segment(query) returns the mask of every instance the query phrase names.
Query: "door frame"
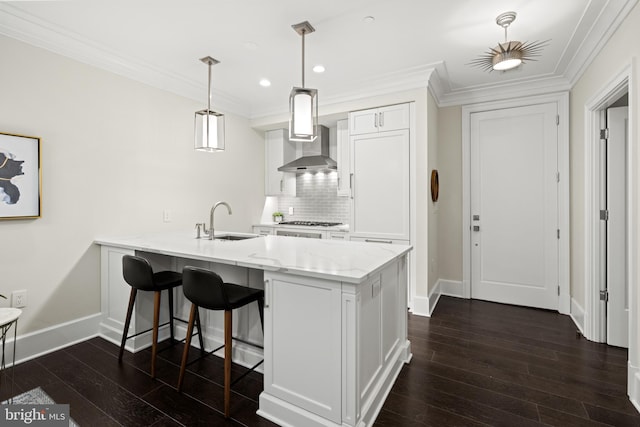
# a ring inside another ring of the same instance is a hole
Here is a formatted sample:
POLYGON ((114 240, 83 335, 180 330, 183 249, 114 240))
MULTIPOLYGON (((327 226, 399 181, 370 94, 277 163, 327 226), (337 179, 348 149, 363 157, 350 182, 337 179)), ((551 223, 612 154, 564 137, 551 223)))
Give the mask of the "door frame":
POLYGON ((569 92, 562 92, 538 96, 534 96, 468 105, 462 107, 462 180, 463 194, 462 207, 463 267, 463 298, 471 298, 471 160, 471 114, 473 113, 547 103, 556 103, 558 108, 558 170, 560 177, 558 192, 558 221, 560 232, 558 259, 558 275, 560 290, 558 305, 558 311, 563 314, 570 314, 570 219, 569 215, 570 201, 569 185, 570 181, 569 168, 569 92))
MULTIPOLYGON (((633 76, 635 72, 635 65, 633 61, 626 66, 585 104, 585 140, 584 177, 585 183, 584 204, 585 220, 584 227, 585 249, 584 256, 585 298, 583 334, 587 339, 598 342, 604 342, 605 336, 602 330, 602 325, 606 321, 600 309, 599 291, 600 263, 600 248, 602 243, 600 237, 600 221, 598 213, 600 209, 599 193, 601 176, 599 166, 601 158, 599 147, 601 116, 602 112, 625 93, 629 94, 629 118, 628 125, 629 145, 627 149, 627 211, 629 239, 627 245, 627 275, 629 282, 629 325, 637 324, 637 310, 635 298, 634 284, 637 283, 639 272, 634 260, 638 259, 639 249, 637 239, 633 238, 638 234, 638 190, 634 175, 638 166, 638 156, 636 144, 636 131, 633 118, 636 102, 633 76)), ((629 339, 630 361, 632 353, 636 347, 636 336, 631 333, 629 339)))

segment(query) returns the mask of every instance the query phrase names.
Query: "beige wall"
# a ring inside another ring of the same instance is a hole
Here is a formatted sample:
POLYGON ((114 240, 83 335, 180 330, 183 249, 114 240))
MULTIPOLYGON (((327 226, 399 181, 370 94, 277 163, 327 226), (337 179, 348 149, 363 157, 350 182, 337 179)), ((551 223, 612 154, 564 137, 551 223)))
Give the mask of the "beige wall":
MULTIPOLYGON (((570 140, 571 176, 571 231, 572 235, 571 258, 572 297, 584 308, 585 295, 584 291, 585 275, 585 240, 584 194, 586 187, 584 176, 585 172, 584 156, 585 152, 585 104, 598 93, 620 72, 640 55, 640 6, 637 5, 607 43, 571 90, 571 117, 570 140)), ((630 96, 631 115, 629 120, 632 131, 630 142, 632 149, 632 161, 636 165, 632 169, 631 181, 635 184, 635 191, 632 195, 636 201, 640 200, 637 168, 640 163, 637 135, 639 111, 637 101, 640 97, 640 87, 636 68, 632 80, 632 85, 630 96)), ((640 326, 638 322, 638 308, 640 304, 640 294, 636 277, 631 279, 631 291, 633 310, 632 322, 629 328, 633 336, 629 350, 630 361, 633 366, 640 367, 640 326)), ((640 235, 636 234, 630 236, 637 246, 640 241, 640 235)), ((640 259, 630 259, 631 263, 636 266, 640 265, 640 259)), ((636 214, 640 211, 640 206, 634 206, 636 214)), ((634 222, 638 223, 637 216, 634 222)))
POLYGON ((439 229, 439 213, 440 201, 433 202, 431 198, 430 185, 431 171, 439 168, 438 152, 439 138, 439 110, 433 97, 430 92, 428 95, 428 143, 427 166, 427 178, 424 182, 429 189, 427 196, 428 214, 428 254, 429 258, 428 267, 428 291, 431 292, 440 277, 439 268, 440 264, 439 257, 438 243, 439 229))
MULTIPOLYGON (((43 182, 42 219, 0 221, 0 255, 2 275, 0 293, 9 294, 14 290, 28 290, 28 304, 21 318, 19 332, 23 334, 100 312, 99 274, 100 270, 99 248, 91 243, 97 236, 134 233, 152 230, 193 230, 195 222, 205 222, 210 207, 216 200, 227 200, 233 208, 233 216, 221 214, 217 219, 218 229, 249 231, 251 224, 258 221, 264 199, 263 183, 264 169, 262 136, 250 128, 246 119, 227 114, 227 149, 223 154, 196 153, 193 149, 193 113, 203 107, 199 103, 147 86, 5 37, 0 37, 2 64, 0 68, 0 132, 42 137, 42 176, 43 182), (172 213, 172 223, 162 222, 165 208, 172 213)), ((0 304, 6 306, 10 303, 2 299, 0 304)))
POLYGON ((463 256, 462 245, 462 147, 461 106, 440 108, 438 116, 438 157, 440 184, 440 193, 438 205, 438 226, 439 230, 437 247, 439 256, 439 279, 462 281, 463 277, 462 260, 463 256))

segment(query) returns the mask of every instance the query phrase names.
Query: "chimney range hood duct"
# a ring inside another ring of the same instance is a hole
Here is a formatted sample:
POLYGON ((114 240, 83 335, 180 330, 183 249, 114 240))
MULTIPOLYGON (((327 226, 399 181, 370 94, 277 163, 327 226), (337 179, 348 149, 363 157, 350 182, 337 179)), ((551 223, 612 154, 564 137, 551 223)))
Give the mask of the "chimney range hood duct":
POLYGON ((332 171, 337 170, 337 162, 329 157, 329 130, 327 127, 318 125, 319 132, 318 139, 313 142, 302 142, 303 152, 303 156, 278 168, 278 171, 285 172, 301 173, 319 171, 332 171))

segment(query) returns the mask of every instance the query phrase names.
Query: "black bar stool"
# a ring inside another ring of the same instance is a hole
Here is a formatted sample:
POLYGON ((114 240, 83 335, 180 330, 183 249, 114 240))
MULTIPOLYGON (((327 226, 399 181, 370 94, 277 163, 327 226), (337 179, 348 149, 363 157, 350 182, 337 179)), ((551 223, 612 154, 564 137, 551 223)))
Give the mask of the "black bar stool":
MULTIPOLYGON (((122 359, 126 341, 131 338, 152 331, 152 346, 151 377, 155 379, 155 363, 156 359, 158 334, 159 328, 168 324, 170 325, 170 337, 173 344, 174 340, 174 319, 187 323, 182 319, 173 316, 173 288, 182 285, 182 273, 170 271, 162 271, 154 273, 150 264, 145 258, 125 254, 122 259, 124 280, 132 287, 131 291, 122 338, 119 354, 119 363, 122 359), (152 328, 129 336, 127 336, 138 290, 154 292, 154 305, 153 324, 152 328), (169 321, 159 326, 161 292, 168 289, 169 313, 169 321)), ((196 312, 199 341, 202 352, 204 348, 199 316, 196 312)), ((192 328, 189 333, 192 334, 192 328)))
MULTIPOLYGON (((230 408, 231 371, 232 355, 232 310, 242 307, 254 301, 258 303, 261 324, 264 328, 264 291, 229 283, 224 283, 221 277, 213 271, 201 268, 186 266, 183 270, 183 291, 186 297, 192 304, 177 388, 180 392, 184 377, 190 345, 190 339, 199 306, 211 310, 224 310, 224 345, 208 353, 210 354, 224 347, 224 409, 225 417, 229 418, 230 408)), ((233 382, 235 383, 264 362, 260 361, 240 377, 233 382)))

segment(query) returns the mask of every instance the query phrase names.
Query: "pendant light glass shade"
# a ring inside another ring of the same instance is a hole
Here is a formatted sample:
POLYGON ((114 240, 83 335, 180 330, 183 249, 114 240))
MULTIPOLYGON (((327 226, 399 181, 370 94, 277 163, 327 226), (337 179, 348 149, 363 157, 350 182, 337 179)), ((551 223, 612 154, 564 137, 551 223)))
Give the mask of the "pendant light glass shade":
POLYGON ((224 115, 210 110, 200 110, 195 113, 195 150, 214 152, 212 151, 223 151, 225 148, 225 126, 224 115))
POLYGON ((295 31, 302 36, 302 87, 294 87, 290 93, 289 104, 289 110, 290 114, 289 123, 289 140, 296 141, 311 142, 317 139, 318 107, 318 94, 316 89, 305 88, 304 69, 305 43, 305 34, 316 31, 307 20, 303 22, 292 26, 295 31))
POLYGON ((318 111, 317 102, 318 104, 317 90, 313 89, 294 87, 291 92, 289 101, 290 107, 289 139, 295 141, 305 141, 309 142, 314 141, 317 137, 317 131, 318 111))
POLYGON ((195 141, 195 150, 211 152, 220 151, 224 151, 225 147, 225 132, 224 115, 220 113, 211 110, 211 100, 212 96, 211 85, 211 67, 220 62, 209 56, 201 59, 202 62, 208 65, 208 102, 207 109, 195 112, 195 127, 194 131, 195 141))

